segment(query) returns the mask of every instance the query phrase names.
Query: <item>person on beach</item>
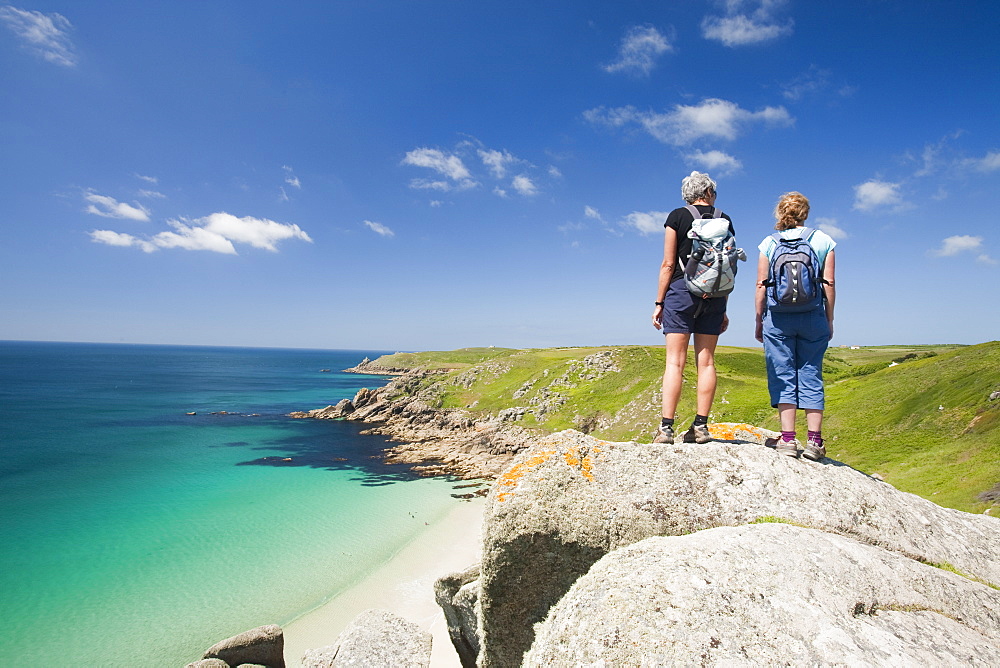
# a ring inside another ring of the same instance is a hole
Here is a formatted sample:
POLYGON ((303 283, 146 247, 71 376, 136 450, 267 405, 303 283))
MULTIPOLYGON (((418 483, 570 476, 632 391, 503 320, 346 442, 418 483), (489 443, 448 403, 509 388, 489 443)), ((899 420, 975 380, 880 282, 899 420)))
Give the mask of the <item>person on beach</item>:
MULTIPOLYGON (((719 336, 729 326, 726 310, 728 297, 701 299, 694 296, 685 285, 684 270, 692 251, 692 239, 687 236, 695 219, 690 209, 682 207, 673 210, 666 218, 663 257, 660 268, 652 325, 664 332, 666 359, 662 387, 662 418, 653 438, 653 443, 673 443, 675 415, 681 392, 689 342, 693 333, 697 376, 696 415, 692 424, 683 436, 683 442, 707 443, 712 440, 707 425, 717 383, 714 355, 719 336)), ((681 193, 684 200, 702 214, 714 215, 718 187, 708 174, 695 171, 682 180, 681 193)), ((729 224, 729 232, 735 235, 729 215, 722 214, 729 224)))
POLYGON ((822 371, 823 358, 833 333, 835 297, 835 241, 821 230, 813 230, 802 226, 809 214, 809 200, 799 192, 790 192, 780 198, 774 212, 778 232, 767 237, 760 243, 756 295, 756 319, 755 338, 763 343, 771 405, 778 409, 782 435, 775 444, 778 453, 798 458, 800 444, 796 434, 797 409, 804 410, 807 426, 807 439, 802 455, 816 462, 826 456, 826 451, 821 431, 825 398, 822 371), (795 281, 790 283, 780 276, 777 256, 784 256, 792 263, 800 263, 794 273, 795 281), (800 303, 795 303, 790 294, 803 290, 800 303), (819 265, 810 270, 805 263, 817 260, 819 265), (807 286, 811 282, 815 288, 810 293, 807 286))

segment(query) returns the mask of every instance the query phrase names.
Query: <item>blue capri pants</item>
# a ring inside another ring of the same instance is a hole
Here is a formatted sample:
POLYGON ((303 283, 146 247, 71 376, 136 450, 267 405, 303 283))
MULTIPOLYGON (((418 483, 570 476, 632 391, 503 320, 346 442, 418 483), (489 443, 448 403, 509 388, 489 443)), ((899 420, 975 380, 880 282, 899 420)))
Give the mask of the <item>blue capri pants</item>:
POLYGON ((791 404, 800 409, 824 409, 825 396, 822 375, 823 358, 829 342, 830 330, 824 308, 820 307, 807 312, 766 312, 763 321, 763 336, 769 393, 772 407, 782 404, 791 404))

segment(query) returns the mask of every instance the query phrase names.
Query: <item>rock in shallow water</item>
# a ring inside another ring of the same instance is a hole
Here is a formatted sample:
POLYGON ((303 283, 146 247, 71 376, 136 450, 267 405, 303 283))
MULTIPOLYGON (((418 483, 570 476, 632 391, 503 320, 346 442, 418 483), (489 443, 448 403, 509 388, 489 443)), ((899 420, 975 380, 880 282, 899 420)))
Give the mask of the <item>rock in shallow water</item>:
POLYGON ((241 664, 258 664, 267 666, 271 668, 284 668, 285 664, 283 654, 283 631, 278 625, 265 625, 242 633, 222 641, 208 649, 203 655, 204 659, 221 659, 231 666, 237 666, 241 664))

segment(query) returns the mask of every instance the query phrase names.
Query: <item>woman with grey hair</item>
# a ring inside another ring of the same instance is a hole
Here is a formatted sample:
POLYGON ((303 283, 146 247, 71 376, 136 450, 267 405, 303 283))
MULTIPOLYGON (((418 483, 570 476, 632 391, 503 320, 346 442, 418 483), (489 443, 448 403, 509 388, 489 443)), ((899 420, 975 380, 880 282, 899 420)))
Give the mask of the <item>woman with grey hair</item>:
MULTIPOLYGON (((662 385, 662 418, 652 443, 672 443, 675 439, 673 425, 682 387, 688 346, 693 333, 697 374, 696 416, 691 426, 683 435, 683 442, 707 443, 712 440, 707 425, 717 383, 714 357, 719 335, 729 327, 726 313, 727 297, 698 299, 689 291, 684 278, 684 270, 692 251, 692 239, 688 236, 695 218, 690 207, 680 207, 670 212, 665 223, 664 251, 660 269, 652 325, 665 334, 666 362, 662 385)), ((681 194, 684 200, 702 215, 718 216, 715 207, 718 187, 708 174, 695 171, 682 180, 681 194)), ((729 223, 729 232, 735 235, 730 216, 720 213, 729 223)))

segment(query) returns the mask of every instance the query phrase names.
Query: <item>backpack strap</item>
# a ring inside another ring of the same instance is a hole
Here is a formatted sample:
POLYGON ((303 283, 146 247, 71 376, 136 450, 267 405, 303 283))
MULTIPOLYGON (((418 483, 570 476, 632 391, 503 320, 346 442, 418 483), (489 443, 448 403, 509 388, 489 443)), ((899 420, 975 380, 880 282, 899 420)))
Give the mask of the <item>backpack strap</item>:
MULTIPOLYGON (((703 218, 704 214, 698 210, 696 206, 692 204, 689 204, 684 207, 691 213, 694 220, 698 220, 703 218)), ((712 218, 723 218, 723 212, 719 209, 717 207, 713 207, 712 218)))
POLYGON ((783 241, 800 241, 810 242, 812 236, 815 234, 816 230, 805 227, 801 227, 802 233, 797 237, 793 239, 786 239, 782 237, 781 232, 777 232, 769 236, 776 242, 780 244, 783 241))

